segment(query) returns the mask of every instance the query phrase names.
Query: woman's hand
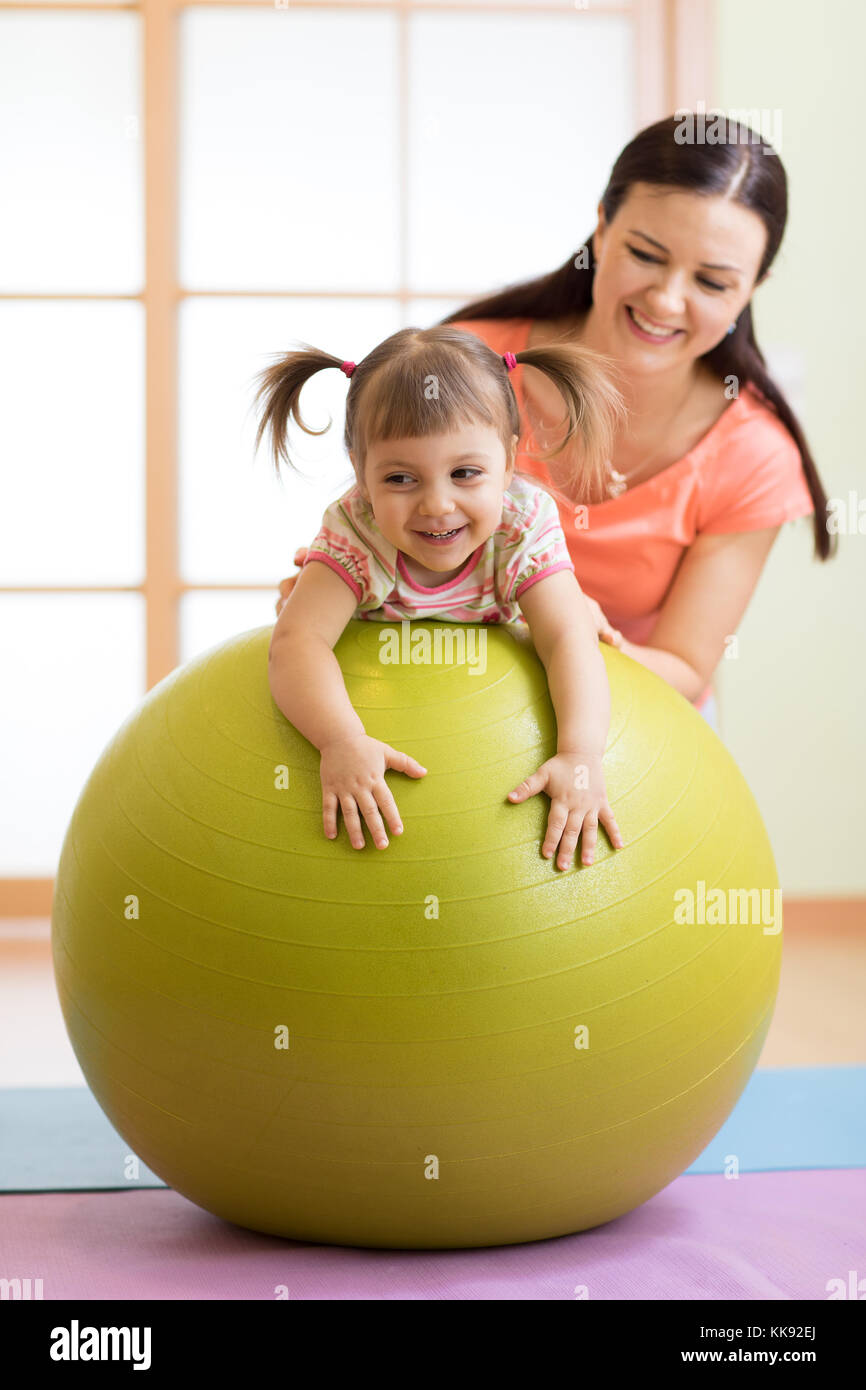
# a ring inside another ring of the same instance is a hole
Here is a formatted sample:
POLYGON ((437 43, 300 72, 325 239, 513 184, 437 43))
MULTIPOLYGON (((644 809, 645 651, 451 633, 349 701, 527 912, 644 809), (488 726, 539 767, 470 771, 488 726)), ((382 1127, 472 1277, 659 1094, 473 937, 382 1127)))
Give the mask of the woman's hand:
POLYGON ((601 756, 584 756, 577 752, 560 752, 546 762, 533 774, 507 795, 514 804, 545 790, 551 802, 546 834, 542 847, 544 857, 551 857, 559 846, 557 865, 561 870, 570 867, 582 829, 582 864, 589 866, 593 861, 599 820, 603 824, 615 849, 621 848, 624 843, 606 795, 601 756))
POLYGON ((333 840, 337 834, 337 809, 341 808, 351 844, 356 849, 364 848, 365 842, 360 816, 364 818, 377 847, 384 848, 389 844, 382 819, 383 814, 393 834, 400 835, 403 829, 396 803, 384 777, 385 770, 389 768, 415 778, 426 776, 426 769, 412 757, 364 734, 343 737, 322 747, 320 771, 323 795, 323 820, 325 835, 333 840))
MULTIPOLYGON (((288 599, 300 575, 293 575, 282 580, 279 585, 279 592, 280 596, 275 605, 275 610, 278 617, 288 599)), ((308 547, 298 547, 293 558, 293 564, 302 568, 308 551, 308 547)))
POLYGON ((584 592, 583 596, 589 606, 591 615, 596 628, 598 639, 620 648, 623 641, 622 632, 612 627, 598 603, 584 592))

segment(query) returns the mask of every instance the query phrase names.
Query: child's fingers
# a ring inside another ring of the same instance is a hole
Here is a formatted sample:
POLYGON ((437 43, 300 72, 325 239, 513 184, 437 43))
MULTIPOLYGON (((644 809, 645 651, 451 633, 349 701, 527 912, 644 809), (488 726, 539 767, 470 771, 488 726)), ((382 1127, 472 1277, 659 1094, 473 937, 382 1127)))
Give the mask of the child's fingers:
POLYGON ((427 769, 411 756, 383 743, 387 767, 413 777, 421 777, 426 775, 427 769))
POLYGON ((371 792, 365 792, 358 795, 356 799, 360 811, 370 831, 373 841, 377 848, 385 848, 389 844, 376 799, 371 792))
POLYGON ((613 813, 609 805, 606 804, 601 807, 599 814, 599 818, 604 827, 613 846, 616 849, 623 847, 624 841, 613 813))
POLYGON ((403 827, 396 802, 387 783, 383 779, 374 790, 379 807, 392 833, 398 835, 402 833, 403 827))
POLYGON ((571 866, 580 833, 582 816, 580 812, 572 811, 568 817, 566 826, 561 838, 557 858, 557 866, 564 870, 571 866))
POLYGON ((619 647, 623 644, 622 632, 609 626, 603 629, 599 634, 601 638, 609 644, 619 647))
POLYGON ((341 810, 352 847, 359 849, 364 847, 365 843, 358 810, 355 800, 349 794, 340 798, 341 810))
POLYGON ((540 768, 507 794, 512 802, 520 802, 538 793, 546 785, 547 776, 540 768))
POLYGON ((593 863, 597 843, 598 817, 594 811, 588 811, 583 821, 582 834, 582 863, 587 866, 593 863))
POLYGON ((323 793, 323 826, 326 837, 334 839, 337 835, 337 819, 338 797, 333 793, 323 793))
POLYGON ((542 848, 543 857, 551 857, 560 841, 568 820, 568 812, 564 802, 552 801, 548 819, 547 828, 542 848))

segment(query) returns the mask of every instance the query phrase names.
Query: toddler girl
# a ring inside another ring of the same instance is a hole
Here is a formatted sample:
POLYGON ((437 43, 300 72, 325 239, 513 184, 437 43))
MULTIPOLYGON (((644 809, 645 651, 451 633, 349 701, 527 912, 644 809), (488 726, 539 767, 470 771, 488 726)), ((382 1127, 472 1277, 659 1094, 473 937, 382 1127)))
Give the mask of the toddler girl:
POLYGON ((623 843, 605 792, 602 764, 610 713, 610 694, 594 622, 578 584, 551 496, 513 470, 521 421, 508 373, 519 362, 544 372, 556 384, 564 401, 566 432, 555 446, 558 453, 572 438, 581 445, 581 477, 587 496, 603 492, 612 439, 621 415, 621 402, 595 355, 575 345, 540 346, 500 357, 474 335, 448 325, 400 330, 380 344, 357 366, 307 345, 282 357, 259 374, 256 401, 262 403, 255 448, 269 427, 277 473, 285 451, 290 416, 310 435, 298 408, 302 386, 317 370, 339 366, 350 379, 343 438, 357 481, 327 512, 295 586, 276 623, 269 648, 269 680, 273 698, 288 720, 320 751, 324 832, 336 838, 339 807, 353 847, 364 847, 362 816, 378 848, 389 844, 382 816, 394 834, 403 833, 397 806, 384 776, 387 768, 420 779, 427 771, 411 756, 367 735, 349 700, 333 648, 352 617, 381 621, 437 617, 451 623, 526 622, 546 672, 557 722, 557 753, 508 795, 514 803, 545 790, 551 802, 542 854, 568 869, 582 831, 582 862, 592 864, 600 819, 614 847, 623 843))

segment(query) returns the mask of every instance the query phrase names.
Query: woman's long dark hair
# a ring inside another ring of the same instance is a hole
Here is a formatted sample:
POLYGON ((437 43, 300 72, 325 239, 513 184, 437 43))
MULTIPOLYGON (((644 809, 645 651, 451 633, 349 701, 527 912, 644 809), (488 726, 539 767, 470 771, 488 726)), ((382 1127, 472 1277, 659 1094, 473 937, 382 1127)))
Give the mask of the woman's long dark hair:
MULTIPOLYGON (((761 217, 768 239, 757 279, 766 273, 778 252, 787 220, 787 181, 783 163, 774 149, 747 125, 713 115, 713 123, 724 119, 724 139, 716 144, 676 142, 683 123, 679 117, 668 117, 640 131, 617 158, 601 200, 606 221, 610 223, 635 182, 725 196, 761 217)), ((750 303, 739 314, 735 330, 701 358, 721 380, 734 375, 740 388, 751 383, 782 422, 796 443, 815 510, 813 520, 815 555, 824 561, 836 552, 836 536, 827 530, 827 497, 802 428, 782 392, 770 376, 754 335, 750 303)), ((510 286, 500 292, 474 302, 443 319, 442 323, 489 318, 528 318, 556 320, 591 308, 595 263, 591 236, 585 244, 587 255, 569 258, 560 268, 540 278, 510 286)))

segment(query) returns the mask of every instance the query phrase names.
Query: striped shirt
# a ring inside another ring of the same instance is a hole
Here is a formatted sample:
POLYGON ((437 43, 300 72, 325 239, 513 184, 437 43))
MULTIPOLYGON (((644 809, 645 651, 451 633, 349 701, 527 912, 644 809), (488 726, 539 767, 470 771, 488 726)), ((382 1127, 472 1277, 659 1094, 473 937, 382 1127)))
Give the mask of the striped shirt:
POLYGON ((434 587, 424 587, 409 575, 403 554, 384 537, 357 485, 326 510, 320 530, 308 553, 305 564, 315 561, 326 563, 345 581, 356 597, 356 618, 374 620, 435 618, 460 623, 505 623, 521 619, 519 598, 533 583, 560 570, 573 570, 556 505, 548 493, 516 474, 504 495, 501 521, 490 537, 469 556, 456 576, 434 587))

